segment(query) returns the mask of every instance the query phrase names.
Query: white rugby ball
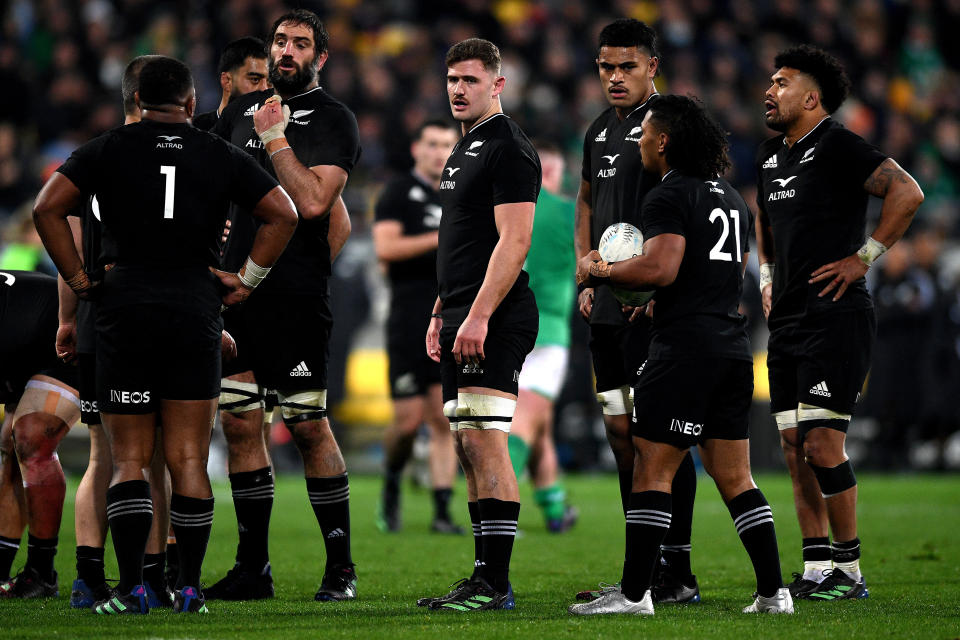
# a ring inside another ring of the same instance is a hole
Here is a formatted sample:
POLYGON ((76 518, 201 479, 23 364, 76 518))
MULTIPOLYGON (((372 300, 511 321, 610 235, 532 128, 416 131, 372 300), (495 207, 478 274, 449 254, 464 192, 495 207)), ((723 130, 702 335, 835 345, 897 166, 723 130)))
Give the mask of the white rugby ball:
MULTIPOLYGON (((604 232, 599 242, 598 251, 603 259, 608 262, 619 262, 642 254, 643 242, 643 236, 639 229, 628 223, 621 222, 610 225, 604 232)), ((610 289, 613 294, 622 304, 632 306, 640 306, 647 303, 654 295, 655 291, 636 291, 619 288, 611 285, 610 289)))

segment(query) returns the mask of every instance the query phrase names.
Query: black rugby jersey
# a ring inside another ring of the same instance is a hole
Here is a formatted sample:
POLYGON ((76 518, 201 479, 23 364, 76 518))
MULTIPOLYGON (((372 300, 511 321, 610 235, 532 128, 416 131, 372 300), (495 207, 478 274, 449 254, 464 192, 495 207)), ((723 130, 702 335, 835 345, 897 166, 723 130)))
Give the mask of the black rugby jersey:
POLYGON ((100 306, 157 303, 200 311, 219 310, 218 284, 207 266, 219 266, 219 242, 230 201, 251 209, 278 184, 247 155, 221 139, 185 123, 163 123, 147 120, 116 128, 77 149, 58 170, 83 193, 96 194, 102 227, 102 262, 117 265, 105 275, 100 306))
POLYGON ((752 222, 750 210, 738 192, 720 177, 707 181, 670 171, 660 184, 648 193, 642 210, 642 229, 645 240, 667 233, 685 236, 685 250, 675 281, 669 286, 658 288, 655 297, 649 352, 650 359, 677 359, 695 357, 719 357, 752 360, 745 319, 738 311, 742 290, 744 255, 749 252, 748 240, 752 222))
MULTIPOLYGON (((336 165, 350 173, 360 156, 359 134, 356 119, 346 106, 332 98, 320 86, 283 101, 292 111, 285 135, 298 160, 308 168, 323 165, 336 165)), ((300 219, 294 235, 270 274, 258 288, 258 292, 325 294, 328 290, 327 278, 331 275, 331 263, 328 239, 329 214, 319 219, 300 219)), ((270 89, 246 94, 231 101, 222 113, 212 131, 243 149, 275 178, 275 170, 254 128, 253 115, 274 92, 270 89)), ((233 223, 224 256, 225 269, 236 271, 243 265, 251 248, 257 225, 245 210, 235 209, 230 212, 233 223)))
POLYGON ((58 324, 58 307, 57 278, 36 272, 5 270, 0 272, 0 403, 16 402, 23 390, 23 386, 30 377, 40 371, 57 365, 55 340, 58 324))
MULTIPOLYGON (((639 227, 641 207, 645 194, 658 184, 658 176, 643 170, 639 145, 642 121, 659 94, 655 94, 645 102, 638 106, 621 121, 612 106, 602 113, 589 127, 584 137, 582 178, 591 184, 591 248, 597 248, 601 237, 606 228, 617 222, 627 222, 639 227)), ((591 324, 623 325, 628 322, 621 310, 621 303, 613 296, 608 287, 595 287, 594 305, 590 320, 591 324)))
MULTIPOLYGON (((95 195, 86 197, 83 202, 73 213, 80 219, 82 242, 82 255, 85 271, 92 280, 102 280, 104 275, 103 266, 101 259, 101 235, 99 203, 95 195)), ((78 299, 76 318, 78 352, 88 354, 95 353, 95 302, 88 300, 78 299)))
POLYGON ((864 189, 864 182, 886 158, 881 152, 829 116, 791 147, 786 146, 783 135, 766 140, 760 147, 756 164, 758 183, 757 205, 765 212, 772 230, 776 267, 774 276, 769 324, 771 329, 796 321, 806 315, 869 308, 871 303, 864 280, 851 284, 841 299, 833 303, 831 294, 818 299, 819 294, 828 282, 807 284, 811 274, 819 267, 854 254, 864 242, 868 194, 864 189))
POLYGON ((210 131, 215 126, 219 119, 219 116, 216 110, 195 115, 192 119, 193 126, 204 131, 210 131))
MULTIPOLYGON (((500 112, 475 125, 457 144, 446 162, 440 187, 443 215, 441 220, 437 264, 439 293, 442 303, 445 326, 458 325, 465 319, 484 279, 490 257, 499 239, 494 214, 494 206, 511 203, 536 202, 541 184, 541 169, 538 155, 529 140, 516 123, 500 112)), ((528 275, 522 270, 500 306, 504 308, 528 291, 528 275)))
MULTIPOLYGON (((418 235, 439 230, 442 211, 439 192, 412 172, 393 178, 385 188, 375 206, 375 221, 396 220, 402 224, 402 236, 418 235)), ((401 261, 392 261, 387 263, 388 277, 392 288, 414 286, 421 287, 425 282, 432 283, 432 296, 436 298, 436 269, 437 251, 430 251, 415 257, 401 261)))

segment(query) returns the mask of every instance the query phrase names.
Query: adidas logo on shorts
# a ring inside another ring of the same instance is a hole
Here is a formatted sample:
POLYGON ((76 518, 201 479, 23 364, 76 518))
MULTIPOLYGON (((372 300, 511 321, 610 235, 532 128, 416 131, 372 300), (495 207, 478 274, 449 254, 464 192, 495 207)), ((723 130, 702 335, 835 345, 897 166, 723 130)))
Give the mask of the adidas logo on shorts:
POLYGON ((305 363, 305 361, 302 361, 288 374, 292 377, 308 377, 313 375, 308 368, 305 363))
POLYGON ((821 381, 809 390, 810 394, 816 395, 824 397, 831 397, 832 395, 828 389, 825 381, 821 381))
POLYGON ((328 533, 326 537, 327 539, 337 537, 343 537, 347 534, 340 528, 336 528, 328 533))

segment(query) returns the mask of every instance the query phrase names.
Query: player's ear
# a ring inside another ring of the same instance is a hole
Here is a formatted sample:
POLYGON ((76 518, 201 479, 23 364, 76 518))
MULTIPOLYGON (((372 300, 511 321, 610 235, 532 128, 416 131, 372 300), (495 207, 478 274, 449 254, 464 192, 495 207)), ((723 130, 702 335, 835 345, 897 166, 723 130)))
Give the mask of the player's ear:
POLYGON ((667 145, 669 141, 669 135, 664 132, 660 132, 658 136, 658 145, 657 149, 659 153, 664 153, 667 145))
POLYGON ((808 110, 812 110, 816 108, 820 103, 820 96, 818 90, 810 90, 806 95, 804 99, 804 108, 808 110))
POLYGON ((316 68, 318 71, 323 68, 328 58, 329 54, 326 50, 322 53, 316 57, 316 68))
POLYGON ((187 98, 184 106, 187 118, 192 118, 194 114, 196 105, 196 95, 195 91, 191 91, 190 95, 187 98))
POLYGON ((500 95, 504 88, 506 80, 504 76, 498 76, 494 81, 492 95, 492 97, 496 97, 500 95))
POLYGON ((140 98, 139 91, 135 91, 134 96, 134 100, 138 110, 142 111, 142 108, 140 98))
POLYGON ((650 57, 648 61, 648 77, 652 79, 656 76, 658 70, 659 64, 659 58, 655 57, 650 57))

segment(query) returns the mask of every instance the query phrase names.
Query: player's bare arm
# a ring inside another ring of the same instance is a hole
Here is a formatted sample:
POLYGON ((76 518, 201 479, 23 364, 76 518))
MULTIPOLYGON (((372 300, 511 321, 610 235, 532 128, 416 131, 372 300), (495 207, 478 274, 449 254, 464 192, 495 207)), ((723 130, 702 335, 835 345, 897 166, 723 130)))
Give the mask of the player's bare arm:
POLYGON ((438 230, 412 235, 403 235, 403 224, 397 220, 383 220, 375 223, 372 229, 372 234, 376 255, 379 260, 387 262, 394 262, 408 260, 438 249, 438 230))
POLYGON ((285 136, 274 137, 273 130, 282 134, 287 118, 279 100, 268 100, 254 115, 254 124, 256 132, 265 140, 264 147, 271 159, 278 180, 294 200, 298 210, 305 219, 319 218, 327 215, 341 194, 347 179, 347 172, 340 167, 329 165, 306 167, 297 158, 285 136))
POLYGON ((591 284, 602 280, 626 288, 664 287, 673 283, 679 270, 685 250, 685 238, 681 235, 664 233, 651 238, 644 243, 644 254, 630 259, 613 263, 604 262, 597 251, 592 251, 578 261, 577 274, 578 283, 591 284))
POLYGON ((331 263, 336 259, 350 235, 352 230, 352 225, 348 211, 340 195, 335 203, 330 212, 330 221, 328 233, 328 242, 330 249, 330 255, 331 263))
POLYGON ((427 355, 436 362, 440 362, 440 355, 439 332, 442 327, 442 320, 441 316, 442 306, 442 301, 437 296, 433 309, 427 331, 425 340, 427 355))
POLYGON ((69 213, 81 202, 82 194, 70 179, 59 173, 54 173, 44 186, 37 198, 33 211, 33 218, 38 232, 52 260, 70 288, 83 298, 93 286, 83 268, 83 262, 77 249, 73 234, 67 218, 69 213))
POLYGON ((757 256, 760 267, 760 276, 761 302, 764 318, 768 317, 772 306, 772 279, 776 259, 771 225, 767 214, 762 207, 758 207, 755 220, 756 229, 757 256))
MULTIPOLYGON (((78 302, 77 296, 58 273, 58 327, 55 344, 57 356, 66 362, 71 362, 76 358, 77 350, 77 340, 76 317, 78 302)), ((75 247, 82 258, 82 236, 79 218, 71 217, 67 219, 73 235, 75 247)))
POLYGON ((298 219, 293 203, 282 187, 275 187, 260 200, 251 214, 262 223, 256 234, 247 264, 242 267, 240 272, 235 274, 210 268, 227 288, 228 292, 223 297, 223 303, 228 306, 240 303, 248 298, 254 287, 248 285, 244 277, 251 261, 261 269, 269 270, 280 256, 295 231, 298 219))
MULTIPOLYGON (((575 252, 578 259, 588 254, 592 248, 590 244, 592 211, 591 200, 591 189, 589 181, 581 179, 580 186, 575 203, 575 231, 574 238, 575 252)), ((584 288, 579 294, 578 301, 578 307, 581 314, 585 319, 589 320, 592 311, 594 296, 593 288, 584 288)))
POLYGON ((491 255, 482 285, 466 319, 460 327, 453 346, 453 353, 458 363, 464 360, 476 362, 484 358, 483 345, 486 336, 488 320, 511 288, 520 272, 531 242, 535 202, 501 204, 494 207, 495 222, 500 237, 491 255))
POLYGON ((915 213, 924 199, 924 194, 915 180, 892 159, 886 158, 864 183, 864 189, 870 194, 883 199, 879 224, 858 252, 839 261, 823 265, 811 274, 810 283, 830 281, 818 295, 822 297, 835 290, 833 301, 840 300, 850 284, 864 277, 872 263, 899 239, 909 226, 915 213))

